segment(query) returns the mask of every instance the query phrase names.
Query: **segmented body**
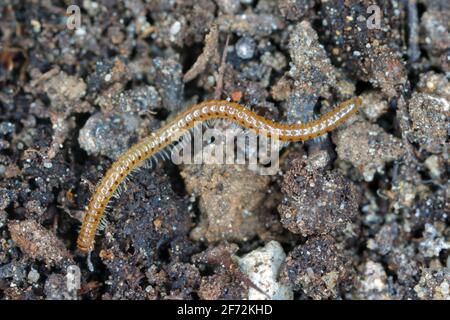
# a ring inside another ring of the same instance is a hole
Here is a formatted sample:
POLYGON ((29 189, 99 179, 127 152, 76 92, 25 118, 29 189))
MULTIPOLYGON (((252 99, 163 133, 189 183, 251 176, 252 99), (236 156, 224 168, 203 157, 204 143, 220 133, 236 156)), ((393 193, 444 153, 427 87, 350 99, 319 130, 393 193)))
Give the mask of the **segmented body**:
POLYGON ((206 121, 210 119, 225 119, 235 123, 260 135, 275 137, 282 141, 303 141, 317 137, 331 130, 343 122, 356 112, 362 100, 357 97, 344 102, 315 121, 304 124, 294 124, 290 125, 277 123, 260 116, 239 104, 222 100, 211 100, 194 105, 161 128, 154 134, 140 141, 120 156, 106 173, 94 193, 87 208, 77 241, 77 246, 79 250, 86 253, 92 251, 97 230, 107 205, 114 193, 129 173, 148 159, 167 147, 192 129, 196 123, 206 121))

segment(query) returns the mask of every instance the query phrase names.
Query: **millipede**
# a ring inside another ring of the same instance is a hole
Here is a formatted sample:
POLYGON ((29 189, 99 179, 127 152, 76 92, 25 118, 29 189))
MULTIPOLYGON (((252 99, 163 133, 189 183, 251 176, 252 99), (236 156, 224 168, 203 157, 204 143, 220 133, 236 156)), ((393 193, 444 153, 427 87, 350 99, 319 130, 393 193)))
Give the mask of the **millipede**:
POLYGON ((275 122, 258 115, 240 104, 224 100, 210 100, 193 105, 151 135, 138 142, 120 156, 107 171, 96 188, 87 207, 77 241, 77 248, 84 253, 90 253, 94 248, 96 234, 103 224, 106 207, 111 199, 116 193, 129 174, 149 159, 153 159, 159 153, 168 158, 166 149, 187 135, 199 123, 204 123, 209 120, 220 119, 230 122, 256 134, 276 138, 283 142, 307 141, 330 131, 345 121, 357 111, 362 102, 359 97, 355 97, 340 104, 314 121, 302 124, 284 124, 275 122))

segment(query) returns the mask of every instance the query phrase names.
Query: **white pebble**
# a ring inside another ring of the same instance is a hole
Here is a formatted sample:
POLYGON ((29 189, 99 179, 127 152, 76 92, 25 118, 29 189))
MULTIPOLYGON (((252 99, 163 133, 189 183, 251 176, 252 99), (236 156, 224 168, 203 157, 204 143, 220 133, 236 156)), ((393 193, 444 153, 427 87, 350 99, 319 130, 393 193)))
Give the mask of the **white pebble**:
POLYGON ((293 290, 288 286, 278 282, 278 277, 280 268, 286 257, 282 247, 277 241, 271 241, 262 248, 256 249, 239 259, 239 264, 241 271, 249 277, 250 281, 265 293, 264 294, 253 288, 249 288, 248 299, 251 300, 265 300, 269 299, 274 300, 293 300, 293 290))
POLYGON ((38 272, 35 269, 31 268, 30 272, 28 274, 27 279, 29 283, 35 283, 39 280, 40 276, 38 272))
POLYGON ((180 33, 181 27, 181 23, 178 21, 177 21, 171 26, 170 31, 171 35, 176 35, 179 31, 180 33))

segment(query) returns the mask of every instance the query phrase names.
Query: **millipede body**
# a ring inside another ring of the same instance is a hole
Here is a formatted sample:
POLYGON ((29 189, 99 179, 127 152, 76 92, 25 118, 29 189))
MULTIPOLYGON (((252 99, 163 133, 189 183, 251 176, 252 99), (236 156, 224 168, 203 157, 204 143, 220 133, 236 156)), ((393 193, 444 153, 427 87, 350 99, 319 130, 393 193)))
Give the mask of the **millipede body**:
POLYGON ((93 250, 95 238, 100 222, 103 217, 106 207, 114 193, 129 173, 139 166, 146 160, 163 150, 184 135, 198 123, 213 119, 224 119, 237 124, 258 134, 276 138, 284 142, 309 140, 330 131, 343 122, 356 112, 361 102, 361 98, 357 97, 346 101, 336 107, 316 120, 305 124, 294 124, 290 125, 277 123, 260 116, 239 104, 223 100, 211 100, 194 105, 161 128, 155 133, 137 143, 119 157, 112 165, 98 185, 87 207, 77 241, 77 248, 86 254, 93 250))

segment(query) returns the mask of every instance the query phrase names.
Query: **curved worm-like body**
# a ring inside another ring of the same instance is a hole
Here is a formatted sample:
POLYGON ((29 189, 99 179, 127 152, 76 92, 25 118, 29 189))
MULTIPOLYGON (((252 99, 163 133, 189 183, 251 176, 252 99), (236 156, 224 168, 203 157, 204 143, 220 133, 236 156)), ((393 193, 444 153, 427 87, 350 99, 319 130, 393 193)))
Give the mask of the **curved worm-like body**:
POLYGON ((316 120, 305 124, 294 124, 290 125, 277 123, 262 117, 236 103, 220 100, 207 101, 194 105, 161 128, 154 134, 142 140, 123 153, 106 173, 94 193, 87 208, 77 241, 77 246, 80 251, 87 253, 93 250, 95 237, 99 224, 109 200, 128 174, 145 161, 184 135, 197 123, 212 119, 225 119, 235 123, 258 134, 275 137, 282 141, 303 141, 317 137, 333 129, 355 113, 361 103, 361 99, 357 97, 344 102, 316 120))

